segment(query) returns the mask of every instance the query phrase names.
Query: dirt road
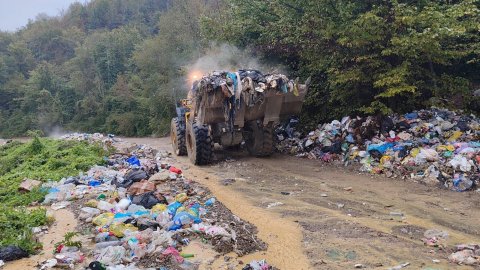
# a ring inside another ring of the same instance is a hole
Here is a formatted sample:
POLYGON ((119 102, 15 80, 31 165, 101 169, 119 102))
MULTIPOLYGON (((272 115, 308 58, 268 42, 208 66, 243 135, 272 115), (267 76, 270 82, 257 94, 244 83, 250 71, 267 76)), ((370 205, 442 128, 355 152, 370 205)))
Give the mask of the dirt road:
MULTIPOLYGON (((453 244, 480 243, 480 196, 479 192, 457 193, 406 181, 361 175, 351 171, 322 165, 320 162, 279 155, 264 159, 252 158, 244 152, 230 152, 219 150, 216 154, 216 162, 210 166, 200 167, 192 166, 186 157, 176 157, 177 162, 184 168, 186 175, 209 187, 219 199, 238 216, 256 225, 259 230, 259 237, 269 244, 269 249, 261 254, 254 254, 242 259, 247 262, 251 258, 265 257, 270 262, 281 269, 353 269, 356 264, 361 264, 368 269, 384 269, 409 262, 407 269, 474 269, 468 266, 459 266, 447 263, 447 257, 453 244), (425 246, 421 240, 425 230, 436 228, 448 232, 447 249, 442 249, 425 246)), ((159 149, 170 150, 169 138, 154 139, 125 139, 140 144, 148 144, 159 149)))

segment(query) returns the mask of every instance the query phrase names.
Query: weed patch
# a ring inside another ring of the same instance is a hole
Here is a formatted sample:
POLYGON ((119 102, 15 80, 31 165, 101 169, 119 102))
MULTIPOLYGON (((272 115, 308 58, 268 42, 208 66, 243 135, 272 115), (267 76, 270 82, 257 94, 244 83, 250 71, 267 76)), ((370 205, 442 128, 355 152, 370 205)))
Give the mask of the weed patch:
POLYGON ((105 163, 103 157, 108 153, 99 145, 82 142, 34 138, 30 143, 13 142, 0 147, 0 247, 15 244, 31 254, 42 245, 35 242, 31 231, 33 227, 45 225, 47 221, 45 209, 37 209, 29 210, 24 207, 34 202, 43 200, 47 191, 40 188, 35 189, 27 193, 19 193, 18 186, 25 178, 39 180, 43 182, 58 181, 65 177, 77 175, 79 172, 88 170, 92 165, 105 163))

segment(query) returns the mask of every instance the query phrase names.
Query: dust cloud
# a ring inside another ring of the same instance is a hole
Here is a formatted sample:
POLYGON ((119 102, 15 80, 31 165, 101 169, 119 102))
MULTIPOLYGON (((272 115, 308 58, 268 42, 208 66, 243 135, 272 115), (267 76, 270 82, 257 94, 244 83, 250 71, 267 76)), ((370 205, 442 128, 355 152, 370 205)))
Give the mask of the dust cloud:
POLYGON ((187 66, 187 73, 188 75, 186 79, 188 85, 192 85, 193 81, 200 79, 202 76, 215 71, 236 71, 240 69, 254 69, 262 71, 264 74, 269 73, 285 73, 286 69, 285 67, 277 64, 268 63, 255 56, 251 51, 240 49, 232 45, 224 44, 216 45, 212 44, 208 50, 204 54, 191 64, 187 66))
POLYGON ((51 138, 58 139, 67 134, 69 134, 69 132, 65 131, 62 127, 58 126, 53 126, 53 127, 49 129, 44 131, 44 132, 47 136, 47 137, 51 138))

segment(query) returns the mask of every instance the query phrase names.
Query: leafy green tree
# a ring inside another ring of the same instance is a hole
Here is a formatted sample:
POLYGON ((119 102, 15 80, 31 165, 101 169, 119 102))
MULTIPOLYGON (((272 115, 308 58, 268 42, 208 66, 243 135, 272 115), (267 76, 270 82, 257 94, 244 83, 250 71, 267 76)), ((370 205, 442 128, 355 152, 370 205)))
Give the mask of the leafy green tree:
MULTIPOLYGON (((479 2, 475 0, 451 1, 409 1, 293 0, 231 0, 222 20, 217 20, 207 17, 203 19, 203 30, 209 38, 214 38, 240 46, 253 48, 267 58, 278 57, 300 75, 306 76, 313 75, 314 80, 306 104, 303 118, 315 121, 323 121, 346 114, 402 112, 430 105, 432 96, 448 101, 453 96, 467 95, 471 89, 471 84, 478 80, 478 76, 471 71, 478 67, 479 45, 479 2)), ((468 102, 457 102, 455 108, 464 108, 468 102)), ((442 106, 448 106, 449 102, 443 102, 442 106)))

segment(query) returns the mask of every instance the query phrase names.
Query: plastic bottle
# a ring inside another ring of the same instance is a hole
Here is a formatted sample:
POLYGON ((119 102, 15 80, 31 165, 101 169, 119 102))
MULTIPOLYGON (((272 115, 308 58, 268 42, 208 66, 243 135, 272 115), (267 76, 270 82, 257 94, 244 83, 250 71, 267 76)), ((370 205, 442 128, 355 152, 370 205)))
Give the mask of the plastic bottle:
POLYGON ((95 249, 103 249, 107 247, 114 246, 120 246, 122 245, 122 241, 110 241, 106 242, 102 242, 95 244, 95 249))

